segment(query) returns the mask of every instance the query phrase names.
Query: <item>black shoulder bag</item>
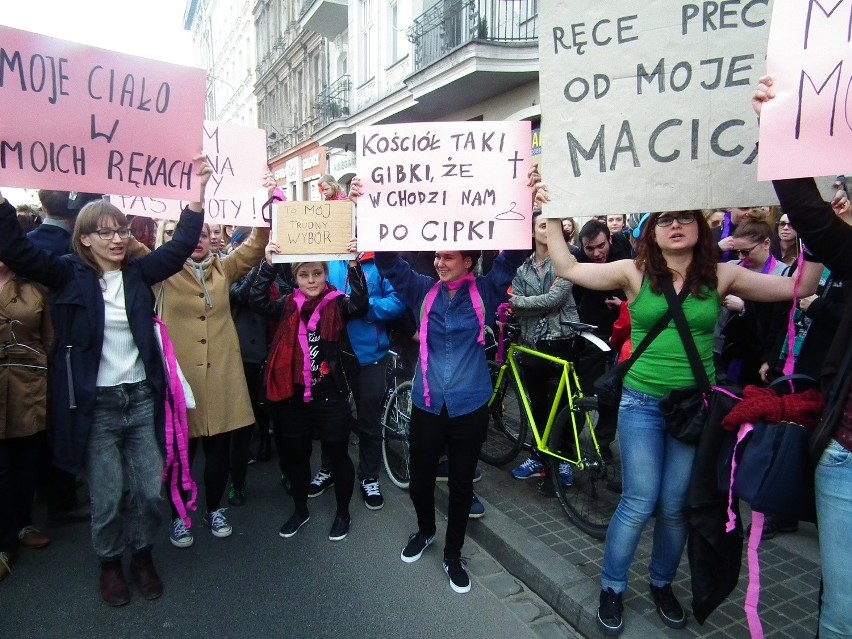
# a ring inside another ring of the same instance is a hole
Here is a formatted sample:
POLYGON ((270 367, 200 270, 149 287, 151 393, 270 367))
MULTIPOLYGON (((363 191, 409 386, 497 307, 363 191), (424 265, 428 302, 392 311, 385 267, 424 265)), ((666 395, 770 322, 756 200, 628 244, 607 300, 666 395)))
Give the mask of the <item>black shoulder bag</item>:
POLYGON ((698 386, 672 390, 659 401, 659 408, 665 419, 668 433, 677 440, 689 444, 697 444, 706 422, 712 391, 711 386, 683 312, 682 303, 685 285, 679 296, 675 296, 673 284, 669 279, 663 283, 663 290, 672 312, 673 319, 683 345, 698 386))
MULTIPOLYGON (((672 317, 672 311, 669 307, 635 349, 628 360, 613 366, 593 383, 599 406, 603 406, 617 408, 620 402, 624 377, 633 364, 668 324, 672 317)), ((682 290, 682 295, 675 298, 679 300, 685 299, 687 292, 682 290)))

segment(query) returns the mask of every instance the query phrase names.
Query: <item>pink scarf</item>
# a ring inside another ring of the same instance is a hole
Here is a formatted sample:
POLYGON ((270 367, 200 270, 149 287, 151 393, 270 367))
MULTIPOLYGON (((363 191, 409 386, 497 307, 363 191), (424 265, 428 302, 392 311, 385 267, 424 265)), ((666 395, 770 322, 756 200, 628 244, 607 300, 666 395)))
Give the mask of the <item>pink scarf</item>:
POLYGON ((188 510, 196 510, 197 487, 190 474, 191 469, 188 457, 188 426, 186 402, 182 384, 177 372, 178 368, 173 346, 164 324, 161 319, 155 316, 154 321, 162 341, 166 382, 165 395, 165 423, 166 459, 163 474, 163 482, 168 482, 171 499, 179 517, 183 520, 187 527, 191 528, 191 521, 188 515, 188 510), (189 493, 189 500, 184 504, 180 488, 189 493))
POLYGON ((334 299, 344 294, 340 291, 336 290, 328 292, 318 304, 312 313, 307 324, 302 320, 301 311, 307 299, 301 290, 297 289, 294 294, 294 299, 297 309, 297 313, 299 318, 298 339, 303 356, 303 366, 302 371, 305 388, 304 395, 304 402, 311 401, 311 381, 310 354, 307 333, 316 331, 320 318, 322 310, 334 299))
MULTIPOLYGON (((421 311, 419 334, 420 342, 419 351, 421 370, 423 379, 424 399, 427 407, 431 406, 431 402, 427 378, 428 358, 428 349, 427 345, 428 333, 428 315, 442 284, 440 280, 427 292, 421 311)), ((482 301, 478 291, 473 273, 469 272, 466 276, 454 281, 445 283, 449 291, 456 291, 464 284, 468 284, 469 294, 480 325, 479 335, 477 340, 479 344, 484 345, 484 310, 482 301)))

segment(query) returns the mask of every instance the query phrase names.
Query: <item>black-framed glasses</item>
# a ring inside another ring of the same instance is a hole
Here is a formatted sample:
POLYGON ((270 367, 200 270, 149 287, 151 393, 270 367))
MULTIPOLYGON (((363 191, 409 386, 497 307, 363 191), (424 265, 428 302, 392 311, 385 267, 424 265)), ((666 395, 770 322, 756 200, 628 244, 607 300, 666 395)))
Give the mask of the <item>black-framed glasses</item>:
POLYGON ((695 222, 695 214, 691 212, 682 212, 675 215, 670 215, 666 214, 659 216, 656 220, 656 226, 663 227, 671 226, 675 220, 682 225, 687 225, 695 222))
POLYGON ((163 232, 164 235, 170 237, 171 237, 174 235, 175 231, 175 229, 165 229, 163 232))
POLYGON ((747 249, 736 250, 736 252, 740 258, 744 259, 748 257, 753 250, 762 244, 760 242, 747 249))
POLYGON ((121 240, 127 239, 131 236, 131 232, 129 228, 121 228, 117 229, 98 229, 95 231, 99 238, 103 240, 112 240, 116 234, 121 240))

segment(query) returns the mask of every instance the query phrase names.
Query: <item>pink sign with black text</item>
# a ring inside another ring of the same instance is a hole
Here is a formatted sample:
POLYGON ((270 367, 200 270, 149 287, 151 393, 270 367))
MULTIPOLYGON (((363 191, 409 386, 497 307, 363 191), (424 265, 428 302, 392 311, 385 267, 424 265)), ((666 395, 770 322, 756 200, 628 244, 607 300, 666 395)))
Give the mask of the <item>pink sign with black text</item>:
POLYGON ((200 69, 164 63, 0 26, 0 184, 6 186, 191 199, 197 198, 198 182, 191 158, 202 151, 206 72, 200 69))

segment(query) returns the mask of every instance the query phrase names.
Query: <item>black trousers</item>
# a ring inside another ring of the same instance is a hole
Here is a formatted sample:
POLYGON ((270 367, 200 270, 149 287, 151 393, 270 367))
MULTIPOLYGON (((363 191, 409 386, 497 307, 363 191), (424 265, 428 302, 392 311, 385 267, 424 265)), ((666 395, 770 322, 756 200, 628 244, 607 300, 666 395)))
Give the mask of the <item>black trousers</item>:
MULTIPOLYGON (((613 354, 605 353, 596 348, 589 346, 582 350, 576 362, 577 373, 584 395, 594 395, 594 383, 606 370, 606 366, 613 354)), ((595 428, 595 432, 599 445, 603 448, 608 448, 614 441, 616 434, 618 411, 617 407, 600 406, 598 410, 598 422, 595 428)))
MULTIPOLYGON (((229 462, 231 443, 231 431, 217 435, 197 437, 189 439, 189 462, 192 466, 200 441, 204 451, 205 461, 203 475, 206 509, 208 513, 219 509, 227 484, 229 472, 229 462)), ((174 505, 170 503, 172 519, 177 518, 177 512, 174 505)), ((183 494, 184 502, 188 498, 188 494, 183 494)))
POLYGON ((354 386, 357 411, 357 427, 359 439, 359 455, 358 476, 360 480, 368 477, 378 477, 382 461, 381 451, 382 435, 380 412, 385 389, 388 355, 374 364, 359 368, 357 382, 354 386))
POLYGON ((31 514, 37 480, 39 451, 44 444, 44 432, 25 437, 0 439, 0 551, 15 551, 18 546, 17 532, 22 528, 32 523, 31 514))
POLYGON ((257 424, 260 431, 260 440, 268 439, 267 415, 259 400, 261 364, 243 361, 244 374, 255 419, 255 423, 245 427, 232 431, 230 467, 231 479, 235 485, 242 487, 245 483, 248 463, 250 458, 250 445, 255 426, 257 424))
POLYGON ((419 531, 428 536, 435 534, 435 470, 441 455, 447 449, 449 498, 447 527, 444 552, 445 559, 459 558, 464 541, 473 493, 473 478, 480 450, 485 439, 489 417, 486 404, 471 413, 450 418, 445 405, 438 416, 413 406, 409 436, 410 444, 410 480, 409 491, 417 516, 419 531))

